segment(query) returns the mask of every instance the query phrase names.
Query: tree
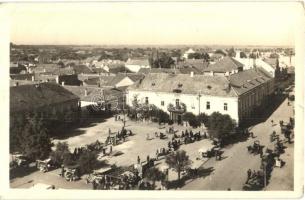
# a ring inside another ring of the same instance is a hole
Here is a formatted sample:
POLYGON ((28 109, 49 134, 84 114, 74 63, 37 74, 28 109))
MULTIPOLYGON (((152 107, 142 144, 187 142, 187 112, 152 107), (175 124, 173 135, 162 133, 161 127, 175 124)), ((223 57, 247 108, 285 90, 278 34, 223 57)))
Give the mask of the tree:
POLYGON ((208 122, 209 118, 209 116, 208 115, 204 113, 200 113, 197 117, 199 122, 204 124, 206 126, 208 122))
POLYGON ((99 161, 98 163, 97 156, 97 152, 93 151, 85 150, 87 151, 82 152, 82 153, 80 157, 77 162, 80 168, 80 173, 83 174, 87 173, 91 173, 93 169, 95 169, 98 165, 99 161))
POLYGON ((229 49, 228 52, 228 56, 233 57, 237 56, 236 55, 236 53, 233 47, 229 49))
POLYGON ((36 113, 32 116, 28 116, 27 124, 25 126, 20 138, 22 141, 20 144, 20 148, 23 154, 29 158, 34 160, 39 159, 44 159, 48 157, 51 151, 52 144, 51 141, 50 137, 48 135, 48 131, 45 124, 43 120, 44 118, 36 113))
POLYGON ((55 150, 51 152, 51 156, 50 154, 52 160, 55 164, 60 165, 64 163, 65 164, 69 164, 71 157, 68 144, 67 142, 58 142, 56 145, 55 150))
POLYGON ((234 129, 236 126, 236 124, 234 120, 228 115, 227 114, 223 115, 221 113, 217 112, 213 112, 209 117, 209 119, 207 125, 208 128, 210 133, 216 138, 224 138, 230 134, 234 129))
POLYGON ((201 125, 200 121, 198 119, 194 114, 190 112, 187 112, 183 114, 182 118, 183 120, 188 122, 190 126, 194 127, 195 128, 201 125))
POLYGON ((191 163, 191 160, 190 162, 189 157, 184 150, 179 150, 175 152, 173 152, 167 156, 165 161, 169 166, 169 167, 174 169, 178 174, 178 180, 180 180, 181 171, 185 170, 191 163))
POLYGON ((151 167, 153 168, 149 168, 146 172, 146 175, 145 175, 147 179, 153 182, 153 186, 155 189, 155 182, 158 181, 163 181, 165 178, 165 174, 161 172, 158 168, 154 167, 151 167))
POLYGON ((175 63, 175 62, 170 56, 163 52, 161 53, 159 53, 158 52, 153 54, 149 57, 149 62, 152 68, 171 68, 175 63))
POLYGON ((244 52, 240 52, 240 58, 247 58, 247 56, 244 52))
POLYGON ((23 137, 21 137, 24 129, 24 127, 27 122, 24 114, 19 114, 18 115, 10 117, 10 152, 12 153, 17 151, 18 152, 22 151, 21 146, 22 141, 23 143, 23 137))

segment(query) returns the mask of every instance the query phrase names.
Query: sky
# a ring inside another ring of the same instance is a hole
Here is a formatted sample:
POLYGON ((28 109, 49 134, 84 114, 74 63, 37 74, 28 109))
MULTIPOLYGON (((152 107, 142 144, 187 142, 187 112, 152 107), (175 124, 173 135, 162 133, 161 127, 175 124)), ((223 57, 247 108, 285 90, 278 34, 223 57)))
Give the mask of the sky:
POLYGON ((294 42, 296 23, 296 11, 300 4, 293 2, 254 3, 238 2, 233 3, 217 2, 193 2, 189 3, 181 2, 113 2, 104 3, 45 3, 9 4, 10 12, 10 41, 17 44, 45 44, 102 45, 118 45, 122 44, 141 45, 244 45, 286 45, 293 46, 294 42))

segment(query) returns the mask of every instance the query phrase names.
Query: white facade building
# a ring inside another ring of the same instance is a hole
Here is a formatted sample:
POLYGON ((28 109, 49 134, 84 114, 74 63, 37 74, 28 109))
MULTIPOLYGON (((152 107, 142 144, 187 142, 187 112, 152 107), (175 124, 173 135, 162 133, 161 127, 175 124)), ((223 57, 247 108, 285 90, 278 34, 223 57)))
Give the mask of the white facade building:
POLYGON ((261 67, 262 68, 266 71, 273 77, 275 77, 275 73, 276 69, 272 66, 266 62, 264 61, 260 58, 252 59, 254 58, 240 58, 240 51, 236 51, 236 55, 234 59, 243 64, 244 65, 243 69, 245 70, 250 69, 257 67, 261 67))
POLYGON ((137 72, 142 68, 151 68, 150 64, 149 63, 148 59, 136 60, 132 59, 128 59, 126 63, 125 62, 125 67, 132 72, 137 72))
POLYGON ((189 54, 197 53, 192 49, 190 47, 190 49, 186 51, 183 55, 183 58, 188 59, 189 54))
POLYGON ((171 74, 161 73, 149 74, 138 84, 132 86, 127 89, 126 102, 129 106, 132 106, 132 102, 136 99, 141 104, 153 104, 164 111, 169 113, 171 118, 176 122, 181 123, 183 113, 190 112, 196 115, 203 113, 210 115, 214 112, 218 112, 222 114, 227 114, 238 123, 249 116, 255 108, 255 106, 259 106, 263 103, 267 96, 273 92, 272 84, 268 87, 264 87, 262 86, 268 82, 272 82, 272 78, 264 76, 265 75, 254 70, 248 70, 231 75, 233 84, 231 84, 230 77, 220 76, 195 75, 183 74, 171 74))

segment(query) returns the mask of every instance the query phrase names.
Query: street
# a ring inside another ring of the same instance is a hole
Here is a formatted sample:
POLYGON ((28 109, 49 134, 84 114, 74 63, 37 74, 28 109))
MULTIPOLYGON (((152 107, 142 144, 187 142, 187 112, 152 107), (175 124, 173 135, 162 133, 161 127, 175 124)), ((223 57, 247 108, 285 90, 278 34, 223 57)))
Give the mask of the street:
MULTIPOLYGON (((215 171, 208 177, 196 179, 186 185, 181 189, 186 190, 242 190, 243 184, 246 182, 248 169, 259 170, 261 160, 259 155, 254 156, 253 154, 249 154, 246 147, 253 144, 254 140, 259 140, 261 144, 268 148, 274 144, 270 144, 269 137, 273 130, 275 130, 277 134, 280 133, 279 119, 285 122, 289 122, 289 117, 293 116, 293 105, 287 106, 287 98, 282 103, 265 122, 253 126, 250 131, 254 133, 255 138, 250 138, 246 141, 237 143, 224 149, 224 159, 220 161, 215 161, 215 159, 211 159, 202 166, 206 168, 213 167, 215 171), (272 119, 276 125, 272 127, 271 124, 272 119)), ((280 168, 276 168, 272 171, 271 176, 270 183, 266 189, 269 190, 293 190, 293 154, 294 144, 284 144, 287 148, 281 157, 286 163, 284 167, 280 168)), ((280 134, 281 139, 285 138, 280 134)))

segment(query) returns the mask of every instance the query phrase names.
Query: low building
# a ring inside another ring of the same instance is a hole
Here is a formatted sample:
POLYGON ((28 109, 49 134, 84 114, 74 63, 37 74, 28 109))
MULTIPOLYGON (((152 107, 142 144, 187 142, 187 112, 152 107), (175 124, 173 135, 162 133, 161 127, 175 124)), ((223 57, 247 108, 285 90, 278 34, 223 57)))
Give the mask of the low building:
POLYGON ((181 122, 183 113, 187 112, 191 112, 196 115, 203 113, 210 114, 214 112, 219 112, 223 114, 227 114, 238 123, 248 118, 253 112, 256 106, 263 106, 266 100, 273 92, 273 79, 261 70, 250 69, 228 76, 222 76, 178 74, 170 74, 164 73, 154 74, 154 73, 146 75, 139 83, 127 88, 127 104, 131 107, 134 100, 144 104, 153 104, 164 111, 168 112, 173 120, 179 123, 181 122))
POLYGON ((142 60, 138 59, 137 60, 135 59, 128 59, 126 63, 125 62, 125 67, 132 72, 137 72, 142 68, 151 68, 150 63, 149 65, 149 60, 147 59, 140 59, 142 60))
POLYGON ((80 86, 64 86, 65 88, 80 98, 80 106, 83 114, 89 110, 91 109, 95 109, 95 111, 109 110, 113 110, 120 109, 122 106, 124 96, 122 90, 110 88, 108 89, 96 87, 80 86))
POLYGON ((274 63, 275 65, 271 65, 267 62, 260 58, 252 59, 254 58, 241 58, 240 56, 240 52, 237 51, 236 55, 234 59, 243 64, 244 65, 243 69, 245 70, 250 69, 257 67, 263 68, 266 71, 273 77, 275 77, 276 72, 276 63, 274 63))
POLYGON ((185 59, 188 59, 188 57, 190 54, 197 53, 191 48, 186 51, 184 53, 182 57, 185 59))
POLYGON ((224 76, 228 76, 232 74, 237 73, 244 70, 243 69, 244 65, 236 60, 228 56, 227 56, 214 63, 215 64, 211 64, 206 67, 202 69, 203 74, 206 75, 215 75, 224 76))
POLYGON ((35 84, 19 85, 10 87, 10 123, 12 127, 19 116, 34 112, 42 113, 44 117, 48 120, 65 120, 65 116, 70 113, 69 119, 77 120, 77 113, 79 109, 79 97, 70 92, 61 86, 55 83, 39 83, 35 84))

